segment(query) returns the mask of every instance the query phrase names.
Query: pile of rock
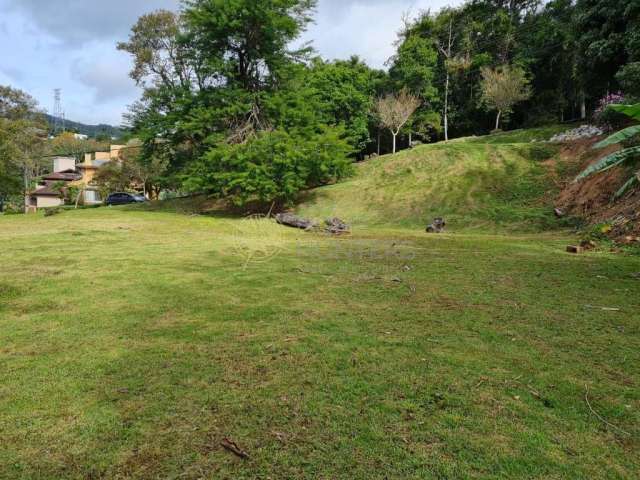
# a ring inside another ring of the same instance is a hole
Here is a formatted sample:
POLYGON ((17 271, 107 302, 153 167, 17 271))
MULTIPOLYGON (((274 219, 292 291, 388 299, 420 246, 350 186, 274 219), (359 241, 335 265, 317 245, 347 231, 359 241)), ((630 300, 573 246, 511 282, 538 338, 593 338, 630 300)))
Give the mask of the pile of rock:
POLYGON ((428 233, 442 233, 444 232, 446 227, 446 223, 444 219, 442 218, 436 218, 433 222, 427 226, 426 231, 428 233))
POLYGON ((589 125, 583 125, 575 129, 562 133, 556 135, 549 140, 550 142, 555 143, 578 141, 578 140, 587 139, 599 136, 604 135, 605 132, 597 126, 589 125))
POLYGON ((333 235, 340 235, 350 233, 351 230, 349 225, 345 223, 345 222, 338 218, 326 219, 325 224, 326 226, 325 231, 333 235))

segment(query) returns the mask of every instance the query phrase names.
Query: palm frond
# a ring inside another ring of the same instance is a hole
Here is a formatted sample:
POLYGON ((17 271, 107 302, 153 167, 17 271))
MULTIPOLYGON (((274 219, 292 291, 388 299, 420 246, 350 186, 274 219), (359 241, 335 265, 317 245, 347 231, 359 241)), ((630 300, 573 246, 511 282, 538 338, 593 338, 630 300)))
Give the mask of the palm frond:
POLYGON ((612 105, 608 106, 615 111, 626 115, 636 120, 640 120, 640 103, 632 105, 612 105))
POLYGON ((640 125, 630 127, 626 128, 612 135, 606 139, 596 144, 593 148, 604 148, 611 145, 618 144, 635 136, 636 135, 640 134, 640 125))
POLYGON ((634 158, 640 155, 640 146, 637 146, 619 151, 607 156, 585 170, 576 178, 576 182, 581 180, 593 174, 603 172, 634 158))
POLYGON ((636 185, 640 183, 640 171, 634 174, 614 195, 613 199, 616 200, 622 197, 632 188, 636 185))

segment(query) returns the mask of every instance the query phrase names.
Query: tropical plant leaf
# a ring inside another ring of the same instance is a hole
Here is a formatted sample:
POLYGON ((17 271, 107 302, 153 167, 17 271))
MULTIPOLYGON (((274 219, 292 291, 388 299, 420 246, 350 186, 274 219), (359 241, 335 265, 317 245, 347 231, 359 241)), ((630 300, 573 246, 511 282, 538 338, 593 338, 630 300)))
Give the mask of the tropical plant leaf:
POLYGON ((640 155, 640 146, 637 146, 619 151, 607 156, 585 170, 576 178, 576 182, 581 180, 593 174, 603 172, 634 158, 640 155))
POLYGON ((616 192, 614 196, 614 200, 618 199, 625 195, 628 191, 636 185, 640 183, 640 171, 638 171, 616 192))
POLYGON ((626 115, 636 120, 640 120, 640 103, 632 105, 612 105, 608 106, 615 111, 626 115))
POLYGON ((593 148, 603 148, 611 145, 618 144, 635 136, 636 135, 640 134, 640 125, 630 127, 626 128, 612 135, 606 139, 596 144, 593 148))

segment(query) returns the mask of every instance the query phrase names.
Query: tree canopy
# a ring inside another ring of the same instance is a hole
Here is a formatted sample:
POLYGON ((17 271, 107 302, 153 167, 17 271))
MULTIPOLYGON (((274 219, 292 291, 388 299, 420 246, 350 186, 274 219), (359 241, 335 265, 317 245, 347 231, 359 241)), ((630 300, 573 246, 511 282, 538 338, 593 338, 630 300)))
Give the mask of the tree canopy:
MULTIPOLYGON (((336 181, 349 174, 348 164, 374 153, 388 152, 411 145, 414 138, 424 142, 463 135, 488 133, 497 126, 516 128, 589 117, 611 94, 628 100, 640 98, 640 4, 633 0, 468 0, 459 6, 424 12, 405 20, 386 70, 371 69, 360 57, 327 61, 299 39, 313 18, 316 0, 184 0, 179 12, 160 10, 143 15, 132 28, 129 38, 116 46, 133 57, 131 76, 144 91, 127 115, 130 137, 141 140, 135 151, 137 167, 145 171, 144 189, 206 192, 241 203, 254 201, 291 203, 299 190, 336 181)), ((6 192, 23 184, 24 165, 14 159, 34 157, 18 147, 27 134, 35 134, 35 101, 5 86, 0 92, 1 181, 6 192)), ((59 138, 49 144, 81 151, 70 139, 59 138)))

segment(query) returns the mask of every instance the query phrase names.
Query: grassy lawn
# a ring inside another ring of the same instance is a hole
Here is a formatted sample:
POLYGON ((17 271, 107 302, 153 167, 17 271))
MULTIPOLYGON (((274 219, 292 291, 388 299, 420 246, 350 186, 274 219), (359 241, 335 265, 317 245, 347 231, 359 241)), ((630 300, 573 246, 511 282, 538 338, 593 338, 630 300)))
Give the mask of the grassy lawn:
POLYGON ((116 209, 65 212, 55 217, 0 217, 0 478, 14 479, 179 478, 236 479, 637 478, 640 470, 640 302, 639 257, 602 251, 575 257, 563 252, 569 240, 562 233, 545 235, 456 233, 429 237, 417 228, 391 224, 377 229, 363 220, 352 236, 335 239, 285 229, 268 222, 116 209), (250 455, 242 460, 219 445, 224 437, 233 440, 250 455), (591 408, 619 430, 597 419, 584 398, 587 391, 591 408))

